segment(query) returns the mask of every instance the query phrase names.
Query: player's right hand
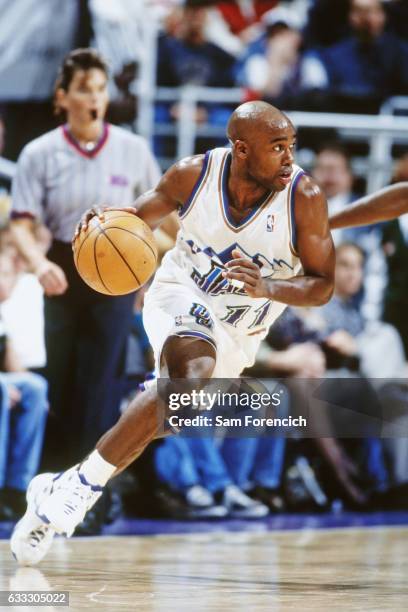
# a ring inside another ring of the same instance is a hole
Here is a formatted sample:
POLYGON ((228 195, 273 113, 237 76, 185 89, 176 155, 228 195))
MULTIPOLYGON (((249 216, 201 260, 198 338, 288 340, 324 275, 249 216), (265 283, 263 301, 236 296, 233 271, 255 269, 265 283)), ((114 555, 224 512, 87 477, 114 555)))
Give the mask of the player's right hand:
POLYGON ((64 272, 60 266, 46 259, 34 270, 34 272, 43 288, 44 292, 47 296, 54 296, 63 294, 68 289, 68 283, 64 272))
POLYGON ((93 217, 98 216, 101 221, 104 221, 104 213, 107 211, 123 211, 131 213, 136 214, 136 208, 132 207, 117 207, 95 206, 85 211, 75 229, 74 235, 72 241, 73 245, 75 241, 79 235, 81 231, 86 231, 88 227, 89 223, 93 217))

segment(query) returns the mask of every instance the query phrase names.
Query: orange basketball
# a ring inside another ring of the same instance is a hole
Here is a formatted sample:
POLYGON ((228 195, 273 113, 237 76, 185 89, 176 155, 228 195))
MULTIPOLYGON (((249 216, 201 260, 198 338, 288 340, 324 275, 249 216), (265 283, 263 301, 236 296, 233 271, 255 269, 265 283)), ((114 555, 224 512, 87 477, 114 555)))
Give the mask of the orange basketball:
POLYGON ((157 249, 152 231, 142 220, 133 214, 124 211, 117 210, 104 212, 104 222, 96 216, 92 218, 86 231, 82 231, 74 243, 74 259, 76 267, 81 277, 90 287, 99 292, 110 295, 122 295, 130 293, 138 289, 148 281, 154 272, 157 264, 157 249))

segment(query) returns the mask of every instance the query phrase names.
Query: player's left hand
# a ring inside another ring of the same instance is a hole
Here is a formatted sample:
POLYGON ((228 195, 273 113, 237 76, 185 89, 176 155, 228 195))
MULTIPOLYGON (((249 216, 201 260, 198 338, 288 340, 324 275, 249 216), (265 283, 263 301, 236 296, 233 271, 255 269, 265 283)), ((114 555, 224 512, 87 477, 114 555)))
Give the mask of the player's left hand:
POLYGON ((266 291, 265 282, 261 275, 259 266, 249 259, 242 257, 238 250, 235 249, 232 251, 233 259, 226 264, 227 270, 223 272, 223 276, 229 280, 239 281, 240 285, 250 297, 262 297, 266 295, 266 291))

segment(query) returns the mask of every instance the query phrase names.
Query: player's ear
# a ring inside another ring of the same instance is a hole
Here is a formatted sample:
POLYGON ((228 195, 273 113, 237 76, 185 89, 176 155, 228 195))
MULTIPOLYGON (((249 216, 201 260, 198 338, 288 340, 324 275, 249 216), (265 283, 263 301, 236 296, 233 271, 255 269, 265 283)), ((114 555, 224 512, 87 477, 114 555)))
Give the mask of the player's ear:
POLYGON ((246 159, 248 154, 248 146, 245 142, 245 141, 240 140, 236 140, 234 144, 234 149, 235 155, 241 159, 246 159))

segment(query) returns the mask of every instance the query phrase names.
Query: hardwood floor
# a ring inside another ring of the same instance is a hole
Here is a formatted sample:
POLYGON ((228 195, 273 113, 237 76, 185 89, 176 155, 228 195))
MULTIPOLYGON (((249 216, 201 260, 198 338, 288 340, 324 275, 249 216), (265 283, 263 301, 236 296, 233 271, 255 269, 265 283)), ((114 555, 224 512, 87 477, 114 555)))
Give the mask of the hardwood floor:
MULTIPOLYGON (((168 610, 251 611, 257 610, 280 611, 326 610, 399 611, 408 610, 408 528, 379 528, 286 531, 282 532, 220 533, 138 537, 110 537, 66 540, 58 538, 46 559, 36 568, 18 568, 9 553, 7 541, 0 541, 0 590, 69 590, 71 611, 81 609, 140 610, 164 612, 168 610)), ((47 607, 41 610, 63 609, 47 607)), ((26 610, 30 608, 20 607, 15 610, 26 610)))

